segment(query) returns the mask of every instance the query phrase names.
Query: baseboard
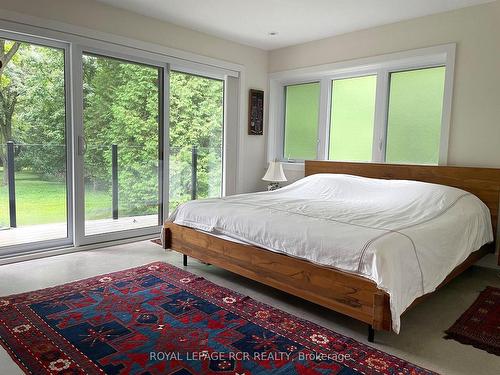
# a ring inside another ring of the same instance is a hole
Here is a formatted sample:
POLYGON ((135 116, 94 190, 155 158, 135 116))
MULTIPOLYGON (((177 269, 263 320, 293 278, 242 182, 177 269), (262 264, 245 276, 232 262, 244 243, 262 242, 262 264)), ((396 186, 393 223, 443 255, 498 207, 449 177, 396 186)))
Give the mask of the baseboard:
POLYGON ((0 265, 4 265, 14 263, 43 258, 66 254, 83 251, 93 250, 106 247, 130 243, 157 238, 158 238, 158 234, 152 234, 150 235, 105 242, 77 247, 72 246, 40 250, 38 250, 31 252, 25 252, 22 254, 7 256, 0 258, 0 265))

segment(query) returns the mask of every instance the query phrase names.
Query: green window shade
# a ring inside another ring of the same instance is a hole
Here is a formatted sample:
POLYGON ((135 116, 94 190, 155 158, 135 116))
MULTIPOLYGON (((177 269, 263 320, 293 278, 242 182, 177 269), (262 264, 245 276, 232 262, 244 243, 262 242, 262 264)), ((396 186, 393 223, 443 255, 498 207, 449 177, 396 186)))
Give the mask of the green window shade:
POLYGON ((332 83, 332 94, 330 128, 329 160, 352 161, 372 161, 372 152, 374 121, 376 89, 377 76, 375 75, 360 77, 335 80, 332 83))
POLYGON ((288 86, 285 89, 285 122, 284 159, 316 159, 317 151, 317 141, 320 89, 320 85, 317 81, 316 83, 301 84, 288 86))
POLYGON ((388 119, 386 155, 386 162, 393 163, 438 164, 443 99, 444 91, 445 67, 436 67, 409 71, 395 72, 390 75, 390 89, 388 119))

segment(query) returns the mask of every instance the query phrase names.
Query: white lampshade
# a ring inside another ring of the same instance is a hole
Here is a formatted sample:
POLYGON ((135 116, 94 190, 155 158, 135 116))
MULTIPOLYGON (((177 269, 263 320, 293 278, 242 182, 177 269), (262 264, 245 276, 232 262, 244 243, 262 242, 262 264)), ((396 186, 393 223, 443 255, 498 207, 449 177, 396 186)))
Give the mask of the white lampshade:
POLYGON ((262 180, 266 181, 275 182, 282 182, 287 181, 286 177, 283 170, 281 162, 277 161, 271 161, 268 168, 266 173, 262 179, 262 180))

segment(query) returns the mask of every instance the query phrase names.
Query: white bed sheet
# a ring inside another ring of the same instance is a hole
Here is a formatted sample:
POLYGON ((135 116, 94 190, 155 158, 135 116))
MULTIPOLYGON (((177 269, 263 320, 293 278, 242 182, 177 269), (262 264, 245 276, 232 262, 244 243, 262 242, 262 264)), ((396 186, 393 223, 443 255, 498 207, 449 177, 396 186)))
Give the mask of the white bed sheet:
POLYGON ((434 290, 454 268, 466 259, 468 255, 493 239, 490 214, 486 205, 475 196, 462 190, 441 185, 405 180, 383 180, 336 174, 315 174, 276 191, 237 195, 223 198, 192 201, 179 206, 170 219, 174 223, 261 247, 361 275, 375 281, 378 287, 389 294, 393 329, 397 334, 400 329, 400 316, 415 299, 434 290))

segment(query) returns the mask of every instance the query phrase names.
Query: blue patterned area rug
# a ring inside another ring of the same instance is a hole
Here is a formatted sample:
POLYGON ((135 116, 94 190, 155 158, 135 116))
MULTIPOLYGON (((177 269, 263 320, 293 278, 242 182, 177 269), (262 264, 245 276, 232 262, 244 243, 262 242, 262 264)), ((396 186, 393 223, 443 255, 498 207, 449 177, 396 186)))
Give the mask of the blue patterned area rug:
POLYGON ((201 374, 281 374, 285 375, 302 374, 432 374, 432 372, 380 351, 317 325, 256 301, 165 263, 155 263, 144 266, 37 291, 0 298, 0 342, 26 374, 174 374, 178 375, 201 374))

